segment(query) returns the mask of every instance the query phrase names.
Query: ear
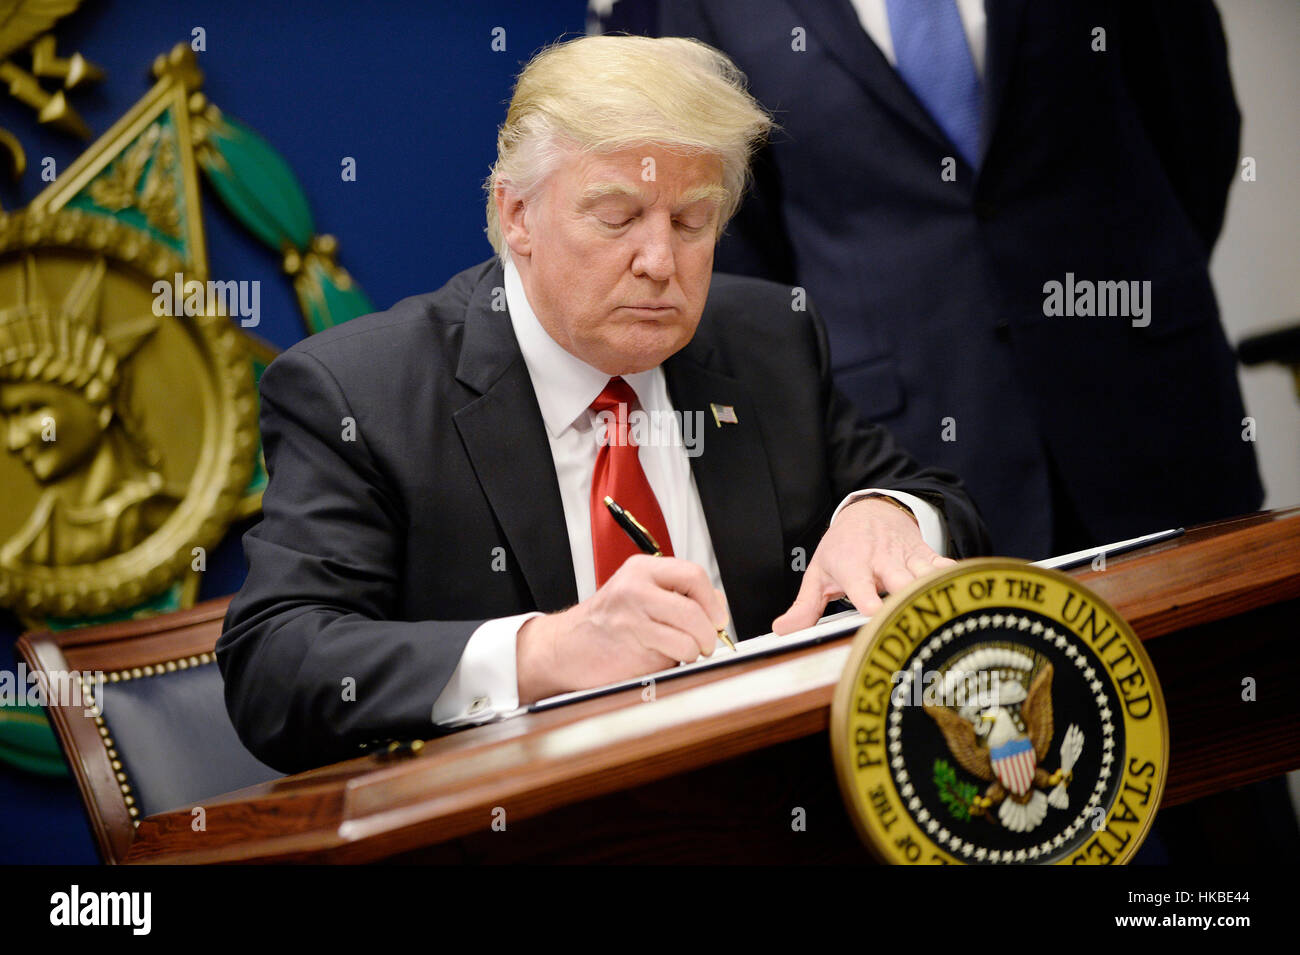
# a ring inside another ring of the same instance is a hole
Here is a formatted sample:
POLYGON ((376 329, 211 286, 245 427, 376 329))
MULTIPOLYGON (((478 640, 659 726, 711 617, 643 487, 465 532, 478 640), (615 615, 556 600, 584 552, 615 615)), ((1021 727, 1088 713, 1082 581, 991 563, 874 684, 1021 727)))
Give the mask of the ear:
POLYGON ((498 183, 494 193, 500 227, 505 243, 517 257, 529 257, 532 249, 532 239, 528 217, 531 205, 509 183, 498 183))

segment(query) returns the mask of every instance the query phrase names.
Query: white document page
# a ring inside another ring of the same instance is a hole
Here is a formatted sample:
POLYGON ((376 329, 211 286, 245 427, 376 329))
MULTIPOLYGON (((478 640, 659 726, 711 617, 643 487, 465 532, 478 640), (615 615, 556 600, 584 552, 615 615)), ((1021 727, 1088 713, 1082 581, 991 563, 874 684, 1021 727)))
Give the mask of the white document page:
MULTIPOLYGON (((601 687, 559 694, 495 717, 492 721, 512 717, 525 712, 535 712, 632 688, 639 687, 746 660, 768 656, 819 643, 854 632, 871 619, 853 610, 846 610, 826 616, 810 628, 785 635, 768 634, 739 642, 735 651, 720 645, 710 657, 701 657, 695 661, 601 687)), ((1184 531, 1180 528, 1159 532, 1086 550, 1033 562, 1035 566, 1050 568, 1070 567, 1089 562, 1098 554, 1112 555, 1129 551, 1180 535, 1184 531)), ((472 724, 479 721, 471 720, 459 725, 472 724)))

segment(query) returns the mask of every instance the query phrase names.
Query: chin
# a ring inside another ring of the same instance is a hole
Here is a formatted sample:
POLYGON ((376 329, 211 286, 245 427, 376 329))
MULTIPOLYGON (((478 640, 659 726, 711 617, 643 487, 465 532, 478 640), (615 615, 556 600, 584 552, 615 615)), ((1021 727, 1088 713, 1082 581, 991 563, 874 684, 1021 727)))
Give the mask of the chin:
POLYGON ((616 374, 626 375, 650 370, 660 365, 687 344, 691 337, 678 334, 664 334, 660 333, 643 339, 630 346, 614 350, 613 364, 624 368, 616 374))

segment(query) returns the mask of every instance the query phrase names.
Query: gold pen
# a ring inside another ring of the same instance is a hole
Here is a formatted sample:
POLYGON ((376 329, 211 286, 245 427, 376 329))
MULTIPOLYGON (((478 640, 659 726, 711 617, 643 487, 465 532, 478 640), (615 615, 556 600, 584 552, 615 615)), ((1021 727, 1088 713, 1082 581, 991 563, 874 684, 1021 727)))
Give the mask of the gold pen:
MULTIPOLYGON (((643 553, 653 556, 663 556, 661 548, 653 536, 629 511, 622 507, 609 496, 604 496, 604 503, 615 521, 643 553)), ((736 647, 725 628, 717 628, 717 635, 729 649, 735 651, 736 647)))

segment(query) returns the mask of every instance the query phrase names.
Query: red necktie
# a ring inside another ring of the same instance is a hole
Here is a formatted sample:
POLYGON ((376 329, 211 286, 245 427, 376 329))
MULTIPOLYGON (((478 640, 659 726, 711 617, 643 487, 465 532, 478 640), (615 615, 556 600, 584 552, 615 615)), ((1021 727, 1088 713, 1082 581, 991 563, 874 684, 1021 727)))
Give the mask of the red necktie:
POLYGON ((621 377, 613 377, 590 407, 605 421, 604 439, 599 446, 593 476, 590 513, 597 587, 601 587, 628 557, 641 552, 628 536, 617 524, 603 502, 607 495, 632 514, 653 536, 665 556, 673 556, 672 546, 661 510, 639 461, 637 447, 628 428, 628 418, 637 399, 633 390, 621 377))

